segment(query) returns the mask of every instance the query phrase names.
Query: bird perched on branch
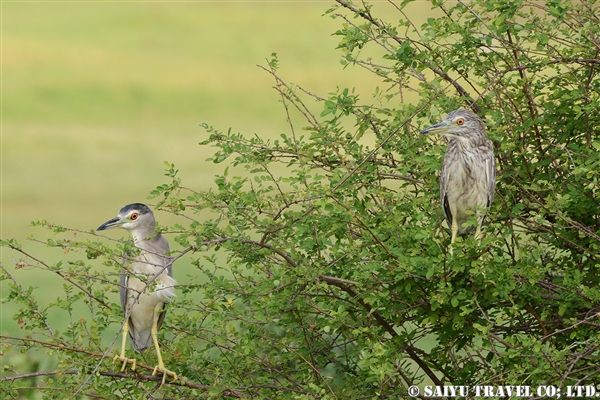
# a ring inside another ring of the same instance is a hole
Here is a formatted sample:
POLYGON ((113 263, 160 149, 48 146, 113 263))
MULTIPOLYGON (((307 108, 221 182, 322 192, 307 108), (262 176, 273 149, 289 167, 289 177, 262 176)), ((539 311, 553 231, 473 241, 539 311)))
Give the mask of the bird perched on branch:
POLYGON ((129 362, 133 371, 136 366, 136 360, 125 358, 126 336, 130 336, 134 349, 139 352, 148 348, 154 343, 158 362, 152 374, 163 373, 162 385, 168 375, 177 380, 177 374, 166 369, 161 354, 157 338, 157 333, 165 317, 165 303, 175 295, 174 290, 175 281, 172 277, 172 259, 168 256, 169 248, 169 242, 159 233, 155 233, 156 223, 154 216, 150 208, 143 204, 135 203, 122 207, 117 216, 98 227, 98 231, 119 227, 129 231, 133 239, 135 247, 139 249, 139 253, 128 262, 126 261, 120 276, 120 300, 125 319, 123 327, 123 337, 120 355, 115 356, 113 362, 119 361, 123 363, 121 372, 129 362))
POLYGON ((475 113, 467 110, 456 110, 449 113, 443 121, 422 130, 421 134, 437 133, 449 139, 442 167, 440 182, 440 195, 445 216, 451 231, 451 240, 450 251, 452 255, 452 245, 458 235, 466 234, 472 231, 473 226, 465 227, 462 225, 469 220, 469 211, 477 213, 478 221, 475 237, 479 240, 481 227, 486 215, 480 209, 490 207, 494 196, 495 184, 495 161, 492 143, 486 134, 483 122, 475 113))

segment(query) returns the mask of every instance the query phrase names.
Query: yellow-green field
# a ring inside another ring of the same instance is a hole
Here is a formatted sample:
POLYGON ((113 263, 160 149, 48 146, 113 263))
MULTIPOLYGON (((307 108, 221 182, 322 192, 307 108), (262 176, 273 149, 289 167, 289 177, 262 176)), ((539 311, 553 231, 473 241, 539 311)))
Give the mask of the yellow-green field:
MULTIPOLYGON (((332 2, 135 2, 2 3, 2 238, 16 238, 29 252, 53 265, 64 257, 60 252, 26 240, 25 236, 48 237, 47 231, 28 225, 33 219, 43 219, 74 228, 90 231, 114 216, 120 207, 131 202, 145 202, 150 190, 166 181, 163 161, 175 163, 186 186, 199 190, 210 189, 214 177, 224 166, 205 162, 213 150, 197 144, 208 136, 199 125, 205 122, 220 129, 273 137, 289 130, 271 76, 257 67, 274 52, 279 53, 281 77, 323 96, 339 87, 356 87, 367 97, 380 82, 372 75, 356 67, 343 69, 339 61, 342 53, 335 49, 339 40, 332 35, 343 22, 323 15, 332 2)), ((4 248, 0 257, 5 268, 24 286, 37 286, 36 299, 43 305, 55 300, 58 292, 51 287, 63 282, 35 269, 15 269, 21 256, 4 248)), ((18 306, 9 303, 2 305, 0 323, 1 334, 24 335, 12 317, 18 306)), ((185 276, 190 268, 183 259, 175 267, 176 276, 185 276)), ((64 315, 50 315, 51 323, 63 324, 64 315)), ((162 224, 171 223, 169 216, 159 213, 157 217, 162 224)), ((125 232, 109 232, 108 237, 125 236, 125 232)), ((6 282, 2 284, 2 299, 7 296, 6 282)))
MULTIPOLYGON (((115 215, 121 206, 134 202, 146 202, 150 191, 169 180, 164 175, 164 160, 175 164, 185 186, 198 190, 211 189, 215 175, 221 173, 226 165, 204 161, 214 153, 214 149, 197 145, 209 135, 199 125, 206 123, 220 129, 275 139, 290 129, 272 77, 256 65, 266 65, 272 53, 278 53, 280 77, 323 97, 339 88, 353 88, 367 101, 382 81, 360 67, 341 67, 342 52, 336 48, 341 38, 332 35, 345 21, 323 15, 334 1, 252 1, 164 2, 107 2, 1 3, 2 32, 1 199, 0 238, 16 238, 28 252, 52 265, 73 256, 26 239, 27 234, 43 240, 52 234, 29 223, 39 218, 81 230, 92 230, 115 215)), ((49 272, 31 268, 15 268, 22 255, 0 247, 0 262, 23 287, 35 286, 34 297, 43 307, 63 296, 63 280, 49 272)), ((12 354, 0 358, 0 366, 6 363, 24 371, 39 363, 41 369, 54 369, 56 360, 39 350, 12 354)), ((21 306, 10 302, 0 305, 0 334, 21 337, 27 335, 12 318, 21 306)), ((53 328, 63 331, 69 322, 89 315, 89 311, 74 309, 72 315, 55 307, 47 317, 53 328)), ((182 283, 198 273, 187 257, 174 264, 174 276, 182 283)), ((429 16, 430 4, 418 3, 409 12, 418 26, 429 16)), ((399 15, 387 1, 374 1, 377 15, 384 16, 399 15)), ((118 323, 102 337, 104 346, 118 342, 118 323)), ((162 225, 188 222, 158 211, 157 218, 162 225)), ((126 237, 126 231, 111 231, 104 234, 112 238, 126 237)), ((0 298, 6 299, 8 283, 0 281, 0 298)), ((105 268, 99 259, 88 262, 100 271, 105 268)), ((309 104, 318 115, 323 105, 309 104)), ((118 303, 118 294, 112 294, 112 303, 118 303)), ((302 119, 297 120, 296 130, 303 126, 302 119)), ((179 248, 170 237, 172 249, 179 248)))

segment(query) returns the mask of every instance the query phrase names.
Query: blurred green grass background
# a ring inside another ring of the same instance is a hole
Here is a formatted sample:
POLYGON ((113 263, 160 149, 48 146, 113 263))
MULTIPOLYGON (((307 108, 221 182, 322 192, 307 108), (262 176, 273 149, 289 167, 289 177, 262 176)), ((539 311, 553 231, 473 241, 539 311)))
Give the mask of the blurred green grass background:
MULTIPOLYGON (((158 2, 2 2, 1 71, 1 192, 0 238, 16 238, 28 252, 52 265, 70 256, 25 239, 28 234, 41 238, 51 236, 45 229, 30 226, 32 219, 43 219, 80 230, 92 230, 115 215, 121 206, 134 202, 146 202, 151 190, 168 180, 163 176, 165 160, 175 164, 186 187, 207 191, 225 165, 206 162, 214 149, 197 145, 208 136, 200 126, 203 122, 220 129, 275 139, 290 129, 271 76, 259 68, 274 51, 279 56, 281 77, 323 97, 338 87, 356 88, 362 99, 367 99, 383 82, 359 67, 341 67, 341 50, 335 50, 341 38, 332 35, 344 22, 322 15, 335 1, 240 1, 158 2)), ((61 296, 63 280, 48 272, 14 268, 21 255, 0 247, 0 262, 24 287, 37 286, 34 295, 43 306, 61 296)), ((12 318, 21 305, 9 303, 0 305, 0 334, 22 337, 26 334, 12 318)), ((426 18, 440 14, 427 2, 418 2, 405 11, 418 27, 426 18)), ((187 257, 174 264, 175 278, 184 284, 186 275, 198 275, 187 257)), ((393 23, 401 18, 386 1, 374 1, 376 14, 393 23)), ((57 309, 49 315, 50 325, 63 331, 69 316, 57 309)), ((163 226, 175 222, 173 215, 157 212, 157 218, 163 226)), ((126 237, 125 231, 110 231, 104 234, 113 238, 126 237)), ((0 299, 7 296, 7 282, 0 282, 0 299)), ((92 267, 103 269, 101 260, 90 260, 92 267)), ((428 337, 418 345, 429 351, 423 342, 433 343, 436 339, 428 337)), ((119 302, 115 287, 111 302, 119 302)), ((38 351, 31 358, 48 357, 38 351)), ((115 338, 106 332, 105 343, 115 338)), ((169 237, 173 249, 179 246, 169 237)), ((316 112, 322 107, 313 103, 316 112)))
MULTIPOLYGON (((380 82, 361 68, 341 68, 341 52, 335 49, 340 39, 332 35, 344 21, 323 15, 332 2, 104 2, 2 3, 2 199, 1 238, 16 238, 29 252, 52 265, 61 260, 61 252, 24 239, 29 233, 41 238, 51 235, 45 230, 28 225, 37 218, 74 228, 90 231, 114 216, 120 207, 131 202, 143 202, 154 187, 165 182, 164 160, 176 164, 185 186, 204 191, 213 185, 213 177, 224 168, 205 161, 214 150, 197 144, 208 136, 199 125, 205 122, 220 129, 274 138, 290 130, 271 76, 257 67, 274 51, 279 55, 281 77, 322 96, 340 87, 356 87, 363 97, 369 96, 380 82)), ((14 269, 20 255, 3 248, 0 260, 23 287, 37 286, 36 299, 43 305, 55 300, 63 281, 34 269, 14 269)), ((8 302, 1 307, 0 333, 23 337, 23 332, 12 318, 19 306, 8 302)), ((175 266, 175 277, 192 273, 190 264, 181 259, 175 266)), ((66 316, 58 312, 50 315, 50 324, 64 325, 66 316)), ((164 225, 173 221, 160 212, 156 217, 164 225)), ((125 237, 125 231, 106 234, 111 237, 125 237)), ((2 282, 2 298, 7 297, 7 282, 2 282)))

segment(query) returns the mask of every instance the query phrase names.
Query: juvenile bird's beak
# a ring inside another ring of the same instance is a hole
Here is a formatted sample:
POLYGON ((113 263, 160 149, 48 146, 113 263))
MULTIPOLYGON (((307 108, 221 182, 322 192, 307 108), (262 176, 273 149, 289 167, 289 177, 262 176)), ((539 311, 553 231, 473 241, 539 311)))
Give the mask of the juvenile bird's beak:
POLYGON ((116 217, 106 222, 97 228, 96 230, 99 231, 105 230, 113 228, 122 226, 126 221, 119 217, 116 217))
POLYGON ((435 133, 442 134, 444 133, 451 128, 451 125, 450 125, 444 121, 443 121, 439 123, 428 127, 420 131, 420 134, 426 134, 435 133))

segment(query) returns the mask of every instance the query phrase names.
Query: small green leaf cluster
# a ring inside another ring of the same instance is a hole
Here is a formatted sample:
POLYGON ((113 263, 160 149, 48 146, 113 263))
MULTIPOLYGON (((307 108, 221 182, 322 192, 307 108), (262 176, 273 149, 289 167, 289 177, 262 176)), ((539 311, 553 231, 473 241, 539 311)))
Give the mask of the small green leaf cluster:
MULTIPOLYGON (((274 141, 203 125, 208 136, 200 145, 214 147, 214 155, 206 161, 224 165, 211 190, 199 191, 184 186, 174 164, 166 163, 167 182, 150 193, 161 208, 181 217, 181 223, 159 229, 174 238, 176 263, 189 260, 196 273, 182 278, 161 332, 166 365, 187 379, 160 389, 167 398, 247 397, 252 398, 404 398, 409 386, 426 384, 485 385, 569 385, 591 382, 600 375, 599 321, 600 299, 599 138, 600 108, 600 28, 593 3, 506 1, 432 2, 431 16, 419 26, 404 16, 412 1, 397 3, 394 16, 370 6, 338 0, 328 14, 344 22, 337 32, 344 66, 356 65, 382 78, 371 100, 365 100, 352 89, 340 88, 321 98, 280 78, 276 53, 263 69, 272 76, 291 127, 274 141), (438 179, 444 145, 419 136, 420 129, 458 108, 469 108, 484 117, 489 138, 494 142, 498 170, 496 195, 480 243, 468 235, 456 241, 453 255, 448 254, 449 239, 439 202, 438 179), (323 107, 316 116, 309 102, 323 107)), ((60 379, 40 383, 44 389, 60 388, 93 396, 154 396, 156 382, 145 374, 114 375, 99 340, 110 324, 121 324, 118 306, 107 304, 105 292, 119 290, 110 282, 120 267, 120 255, 133 252, 131 245, 108 246, 96 240, 64 238, 73 231, 39 221, 57 235, 46 245, 83 256, 77 261, 41 266, 65 280, 62 296, 49 306, 75 316, 64 332, 55 332, 46 324, 47 309, 37 305, 34 288, 23 288, 13 280, 8 300, 24 305, 19 317, 30 337, 10 342, 16 349, 43 348, 58 352, 60 379), (83 303, 91 318, 75 318, 77 307, 83 303), (109 272, 98 275, 96 259, 102 259, 109 272)), ((1 244, 18 251, 18 243, 6 240, 1 244)), ((12 279, 6 268, 2 279, 12 279)))

